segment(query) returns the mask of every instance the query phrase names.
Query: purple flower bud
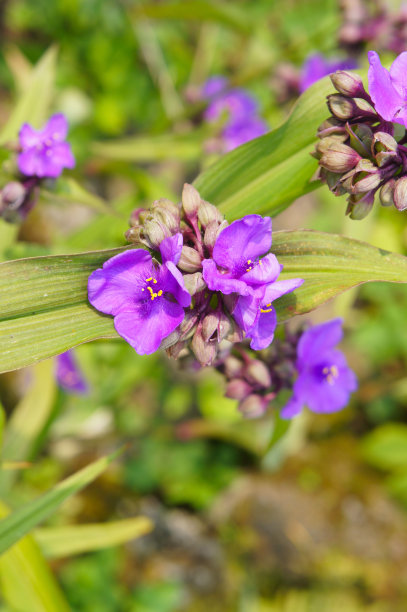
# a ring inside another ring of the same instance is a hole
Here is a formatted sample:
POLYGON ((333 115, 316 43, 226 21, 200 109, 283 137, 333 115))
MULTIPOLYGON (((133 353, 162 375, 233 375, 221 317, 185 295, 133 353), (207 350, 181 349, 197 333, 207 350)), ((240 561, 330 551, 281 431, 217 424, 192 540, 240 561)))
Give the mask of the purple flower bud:
POLYGON ((223 215, 219 212, 217 208, 208 202, 202 200, 198 210, 198 218, 201 225, 204 229, 213 222, 216 222, 220 224, 224 220, 223 215))
POLYGON ((251 419, 261 417, 265 413, 270 402, 270 398, 266 398, 255 394, 251 394, 240 402, 238 408, 244 417, 251 419))
POLYGON ((345 96, 363 98, 367 95, 363 85, 363 82, 360 76, 357 74, 341 70, 339 70, 330 75, 331 80, 336 90, 341 94, 345 96))
POLYGON ((17 210, 21 205, 24 201, 27 195, 27 191, 23 184, 16 181, 13 181, 6 184, 3 188, 1 192, 1 200, 3 207, 12 210, 17 210))
POLYGON ((246 397, 251 393, 252 389, 251 385, 246 382, 245 380, 241 379, 234 379, 227 383, 225 392, 225 396, 229 398, 238 400, 242 400, 246 397))
POLYGON ((407 177, 403 177, 395 181, 393 197, 396 208, 401 211, 405 210, 407 207, 407 177))
POLYGON ((332 144, 322 155, 320 161, 320 165, 328 170, 338 173, 346 172, 355 167, 362 157, 353 149, 345 144, 338 143, 336 144, 332 144))
POLYGON ((343 121, 353 119, 360 117, 376 117, 375 109, 365 100, 361 98, 349 98, 340 94, 332 94, 327 97, 328 107, 332 114, 337 118, 343 121))
POLYGON ((257 359, 252 359, 248 365, 245 370, 245 376, 249 381, 266 389, 271 386, 271 379, 270 372, 266 365, 261 361, 257 359))
POLYGON ((194 354, 197 359, 202 366, 207 366, 211 365, 216 355, 216 346, 214 342, 206 342, 202 334, 202 325, 198 325, 198 327, 196 330, 192 339, 191 347, 194 354))

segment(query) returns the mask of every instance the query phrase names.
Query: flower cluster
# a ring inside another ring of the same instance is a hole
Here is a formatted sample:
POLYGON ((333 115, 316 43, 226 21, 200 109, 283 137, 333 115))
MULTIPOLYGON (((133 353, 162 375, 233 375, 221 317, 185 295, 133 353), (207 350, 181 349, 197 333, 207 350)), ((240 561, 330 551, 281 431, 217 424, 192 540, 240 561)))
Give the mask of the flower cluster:
POLYGON ((316 177, 327 183, 331 191, 336 195, 348 194, 348 207, 346 212, 354 219, 361 219, 371 210, 377 191, 382 206, 394 205, 399 210, 407 209, 407 139, 406 135, 407 117, 406 109, 407 97, 406 91, 407 53, 402 53, 394 62, 389 71, 382 67, 378 54, 372 51, 368 53, 370 66, 368 75, 369 93, 367 93, 359 75, 340 70, 330 77, 338 93, 328 96, 328 106, 332 116, 319 127, 318 134, 320 140, 313 155, 319 160, 319 168, 316 177))
POLYGON ((129 241, 148 249, 137 248, 123 252, 109 260, 89 277, 88 288, 89 301, 96 309, 113 316, 116 331, 131 344, 139 354, 148 354, 165 347, 169 355, 176 358, 185 349, 191 349, 202 366, 211 364, 217 355, 219 343, 223 341, 238 342, 246 337, 251 339, 251 348, 257 350, 265 348, 272 342, 277 321, 272 301, 302 285, 303 279, 278 280, 282 267, 270 251, 272 239, 271 219, 255 215, 249 215, 228 225, 216 207, 201 199, 194 186, 185 184, 180 205, 164 199, 156 201, 149 210, 138 209, 132 216, 132 225, 126 236, 129 241))
POLYGON ((36 130, 26 122, 19 131, 19 139, 17 161, 18 170, 24 177, 19 181, 14 180, 6 184, 1 191, 0 208, 0 216, 9 221, 19 220, 25 217, 34 205, 38 194, 38 188, 42 180, 49 178, 56 178, 60 176, 64 168, 73 168, 76 164, 69 143, 65 142, 68 130, 68 124, 66 118, 61 112, 50 117, 48 121, 40 130, 36 130))
POLYGON ((357 381, 353 371, 348 367, 344 354, 335 348, 342 337, 342 319, 336 319, 292 334, 286 328, 284 340, 276 339, 272 346, 254 357, 244 345, 238 346, 217 362, 216 369, 224 375, 226 380, 226 396, 239 401, 239 409, 247 418, 253 418, 263 415, 270 403, 282 389, 293 390, 292 396, 281 412, 281 416, 288 419, 298 414, 305 404, 314 413, 330 413, 340 410, 347 405, 350 395, 357 387, 357 381))
POLYGON ((209 103, 204 113, 204 119, 209 122, 218 121, 224 114, 228 117, 223 127, 221 135, 221 148, 223 152, 229 151, 267 132, 268 127, 258 114, 258 104, 254 97, 242 88, 229 88, 227 80, 219 75, 209 79, 202 88, 201 97, 209 103))

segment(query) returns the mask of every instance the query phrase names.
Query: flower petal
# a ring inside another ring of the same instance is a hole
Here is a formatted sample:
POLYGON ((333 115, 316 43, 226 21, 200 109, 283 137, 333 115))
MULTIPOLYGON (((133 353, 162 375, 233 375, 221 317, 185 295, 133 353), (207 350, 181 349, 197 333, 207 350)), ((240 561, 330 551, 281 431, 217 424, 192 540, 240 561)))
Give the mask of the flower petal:
POLYGON ((274 337, 274 333, 277 323, 277 317, 274 308, 270 308, 268 312, 260 312, 253 326, 246 332, 246 336, 251 339, 250 347, 254 350, 261 350, 268 347, 271 343, 274 337))
POLYGON ((68 130, 68 123, 66 118, 63 113, 57 113, 52 115, 40 132, 42 137, 43 141, 49 139, 55 142, 61 142, 65 140, 67 136, 68 130))
POLYGON ((264 296, 263 301, 263 305, 266 305, 272 302, 276 299, 284 295, 293 291, 302 285, 304 281, 303 279, 294 278, 285 280, 277 281, 267 285, 264 296))
POLYGON ((80 393, 78 394, 86 393, 88 389, 87 383, 77 363, 73 351, 67 351, 57 356, 56 361, 56 377, 58 385, 70 393, 80 393))
POLYGON ((303 406, 303 402, 299 399, 294 394, 284 407, 282 409, 280 413, 280 417, 284 419, 290 419, 299 414, 302 410, 303 406))
POLYGON ((114 315, 123 310, 131 310, 133 304, 141 298, 140 288, 145 285, 145 279, 152 275, 153 267, 151 256, 148 252, 142 249, 133 249, 119 254, 105 262, 103 268, 95 270, 88 278, 88 294, 89 302, 97 309, 104 313, 114 315))
POLYGON ((368 54, 370 66, 368 72, 369 91, 375 106, 377 113, 386 120, 391 121, 404 104, 405 100, 396 89, 393 84, 390 74, 381 64, 380 59, 377 53, 369 50, 368 54))
POLYGON ((165 292, 169 292, 182 307, 187 307, 190 305, 192 297, 185 287, 182 273, 176 267, 172 261, 168 261, 161 267, 160 276, 161 286, 165 292))
POLYGON ((250 295, 246 296, 240 296, 237 301, 233 310, 233 316, 236 321, 242 330, 246 332, 254 325, 256 320, 260 314, 260 307, 262 300, 262 294, 258 298, 254 295, 250 295))
POLYGON ((184 317, 184 309, 179 304, 162 299, 147 302, 147 309, 145 304, 138 303, 134 306, 133 310, 120 312, 114 319, 114 323, 116 330, 136 351, 140 355, 153 353, 158 349, 163 339, 170 335, 182 321, 184 317))
POLYGON ((27 176, 33 176, 42 177, 47 176, 46 172, 48 163, 45 153, 42 149, 40 150, 34 147, 33 147, 19 154, 17 160, 17 164, 20 172, 27 176))
POLYGON ((338 318, 322 324, 314 326, 304 332, 299 341, 297 349, 297 366, 300 372, 311 364, 317 363, 321 361, 321 356, 324 352, 329 351, 333 347, 340 342, 343 336, 342 325, 342 319, 338 318))
POLYGON ((72 153, 69 143, 62 142, 51 145, 51 147, 45 147, 43 155, 45 161, 43 175, 52 178, 56 178, 61 175, 62 172, 65 167, 72 168, 75 166, 75 159, 72 153))
POLYGON ((260 285, 272 283, 277 279, 283 267, 278 261, 274 254, 269 254, 263 258, 247 272, 241 276, 240 280, 241 280, 250 285, 260 285))
POLYGON ((252 292, 251 288, 244 282, 238 279, 232 277, 230 273, 223 273, 219 271, 214 260, 212 259, 205 259, 202 261, 203 277, 209 289, 213 291, 219 291, 226 295, 233 293, 236 293, 240 295, 246 295, 252 292))
POLYGON ((329 384, 327 381, 322 383, 318 382, 311 374, 307 373, 298 378, 294 386, 294 393, 303 403, 307 405, 310 410, 316 413, 324 413, 326 414, 338 411, 345 407, 349 403, 350 392, 340 384, 341 382, 340 377, 336 378, 334 384, 329 384))
POLYGON ((395 59, 389 71, 391 79, 393 86, 406 103, 407 99, 407 52, 403 52, 395 59))
POLYGON ((270 249, 272 240, 271 235, 272 226, 270 217, 263 218, 259 215, 248 215, 241 219, 233 222, 229 226, 222 230, 217 239, 213 251, 213 258, 217 265, 230 271, 239 276, 246 271, 248 259, 254 261, 260 256, 264 254, 270 249))
POLYGON ((42 144, 43 139, 42 138, 41 132, 39 132, 33 128, 27 123, 24 123, 21 128, 19 132, 19 142, 23 149, 27 149, 33 147, 35 147, 42 144))
POLYGON ((167 237, 160 243, 159 248, 161 255, 163 263, 170 261, 176 265, 180 259, 183 242, 183 237, 181 233, 178 233, 173 236, 167 237))

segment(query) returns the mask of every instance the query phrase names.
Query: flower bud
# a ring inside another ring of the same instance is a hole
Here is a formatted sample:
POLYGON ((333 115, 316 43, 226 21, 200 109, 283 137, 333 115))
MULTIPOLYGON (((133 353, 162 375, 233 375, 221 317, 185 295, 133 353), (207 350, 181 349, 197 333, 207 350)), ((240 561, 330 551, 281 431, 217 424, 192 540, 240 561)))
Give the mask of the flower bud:
POLYGON ((403 177, 395 181, 394 192, 393 197, 396 208, 401 211, 405 210, 407 207, 407 177, 403 177))
POLYGON ((193 274, 187 274, 183 276, 184 284, 187 291, 193 296, 197 293, 206 288, 206 284, 204 280, 201 272, 197 272, 193 274))
POLYGON ((185 312, 185 316, 178 329, 181 340, 186 340, 192 336, 197 326, 198 322, 198 316, 196 312, 190 310, 185 312))
POLYGON ((355 167, 361 158, 359 154, 350 147, 344 144, 337 143, 332 145, 329 149, 324 152, 320 160, 320 165, 330 171, 338 173, 346 172, 355 167))
POLYGON ((127 241, 132 243, 137 244, 143 243, 142 235, 142 231, 143 231, 141 227, 130 227, 125 233, 125 238, 127 241))
POLYGON ((11 181, 5 185, 1 193, 1 200, 3 207, 9 210, 16 210, 20 207, 27 195, 27 191, 23 184, 16 181, 11 181))
POLYGON ((219 223, 223 222, 223 217, 216 207, 209 203, 205 201, 201 201, 198 211, 198 218, 200 223, 204 229, 212 222, 215 221, 219 223))
POLYGON ((202 336, 204 341, 208 342, 213 335, 217 331, 219 320, 218 313, 214 311, 205 316, 202 323, 202 336))
POLYGON ((198 252, 194 249, 187 246, 183 246, 181 251, 181 255, 178 263, 178 267, 182 270, 189 273, 194 273, 202 268, 201 257, 198 252))
POLYGON ((260 396, 255 394, 251 394, 242 401, 240 403, 238 407, 239 411, 247 418, 257 418, 261 416, 266 412, 269 400, 260 396))
POLYGON ((166 210, 174 216, 180 218, 180 210, 179 206, 170 200, 166 198, 161 198, 157 200, 156 200, 152 203, 151 208, 150 210, 154 210, 158 208, 164 209, 166 210))
POLYGON ((374 200, 374 192, 370 192, 360 199, 359 200, 356 198, 360 198, 362 194, 358 196, 350 196, 348 206, 346 214, 349 214, 350 218, 354 220, 360 220, 364 218, 368 215, 372 208, 374 200))
POLYGON ((134 210, 133 210, 130 217, 129 222, 130 226, 136 226, 140 225, 140 215, 143 213, 147 213, 147 210, 143 208, 138 208, 134 210))
POLYGON ((242 369, 243 365, 242 361, 233 355, 229 355, 224 362, 224 366, 225 376, 230 379, 240 376, 242 369))
POLYGON ((188 355, 188 350, 186 347, 186 342, 182 341, 179 341, 172 345, 168 348, 166 350, 167 355, 171 358, 174 359, 188 355))
POLYGON ((394 204, 394 195, 395 179, 391 179, 385 183, 381 188, 379 193, 380 201, 383 206, 390 206, 394 204))
POLYGON ((164 226, 168 229, 171 235, 173 235, 179 231, 180 223, 180 218, 178 210, 175 214, 165 207, 158 206, 152 209, 148 220, 160 222, 164 226))
POLYGON ((172 236, 170 229, 161 222, 154 220, 148 220, 144 223, 143 230, 144 237, 149 243, 150 248, 157 248, 165 238, 172 236))
POLYGON ((216 343, 207 342, 203 339, 202 332, 202 326, 198 326, 197 330, 196 330, 192 339, 191 347, 194 354, 199 362, 203 366, 209 366, 213 361, 216 355, 216 343))
POLYGON ((344 121, 359 117, 370 116, 374 117, 376 114, 374 108, 365 100, 361 98, 349 98, 336 93, 328 96, 327 101, 329 109, 334 116, 344 121))
POLYGON ((201 199, 198 192, 191 184, 185 183, 183 188, 182 197, 182 205, 187 217, 196 217, 199 208, 201 203, 201 199))
POLYGON ((351 97, 357 97, 362 98, 367 95, 363 85, 363 82, 361 78, 358 74, 346 71, 339 70, 334 73, 330 75, 331 80, 336 90, 341 94, 351 97))
POLYGON ((234 379, 227 383, 225 392, 225 396, 229 398, 238 400, 242 400, 250 394, 252 390, 251 386, 243 379, 234 379))
POLYGON ((215 221, 213 221, 206 227, 204 235, 204 245, 212 250, 214 246, 217 238, 218 233, 219 223, 215 221))
POLYGON ((226 338, 230 332, 231 330, 231 323, 229 318, 222 310, 219 314, 219 319, 217 332, 218 342, 220 342, 226 338))
POLYGON ((267 388, 271 386, 271 378, 269 370, 265 364, 266 363, 256 359, 252 359, 249 364, 245 370, 245 375, 247 379, 254 383, 259 385, 264 388, 267 388))

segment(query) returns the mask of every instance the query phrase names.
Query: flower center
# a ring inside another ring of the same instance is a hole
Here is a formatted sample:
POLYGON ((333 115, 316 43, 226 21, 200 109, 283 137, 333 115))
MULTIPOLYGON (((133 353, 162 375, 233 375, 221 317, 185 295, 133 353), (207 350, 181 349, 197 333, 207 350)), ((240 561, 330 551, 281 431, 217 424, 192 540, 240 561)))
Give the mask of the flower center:
POLYGON ((330 366, 326 366, 322 368, 322 373, 328 384, 332 385, 335 383, 335 379, 339 377, 339 373, 338 369, 336 365, 332 365, 330 366))
POLYGON ((273 309, 272 304, 270 303, 268 304, 266 304, 265 307, 260 308, 260 312, 263 313, 268 313, 272 311, 273 309))
POLYGON ((262 265, 262 261, 260 260, 256 260, 254 261, 250 259, 249 258, 246 262, 246 266, 247 266, 245 271, 248 272, 253 269, 256 265, 262 265))
MULTIPOLYGON (((153 302, 154 299, 162 296, 163 292, 164 291, 160 290, 156 292, 153 290, 157 288, 152 287, 148 284, 146 288, 142 288, 143 293, 146 289, 150 294, 150 298, 153 302)), ((145 279, 146 283, 157 284, 158 281, 153 277, 148 277, 150 278, 145 279)))

